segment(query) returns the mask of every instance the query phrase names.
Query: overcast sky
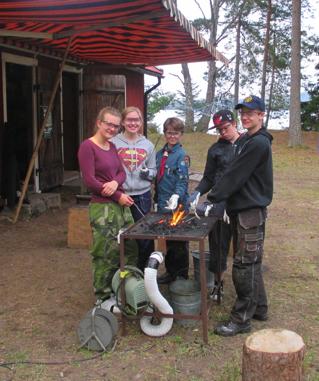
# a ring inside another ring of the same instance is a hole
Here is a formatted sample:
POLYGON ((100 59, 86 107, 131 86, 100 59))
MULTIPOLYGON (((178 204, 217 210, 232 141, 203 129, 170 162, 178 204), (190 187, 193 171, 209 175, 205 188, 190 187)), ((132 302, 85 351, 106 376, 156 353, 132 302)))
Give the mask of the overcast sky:
MULTIPOLYGON (((164 78, 160 87, 161 90, 175 92, 178 90, 183 90, 181 82, 170 73, 181 75, 181 66, 179 65, 165 65, 160 67, 164 70, 164 78)), ((206 61, 201 63, 190 63, 189 66, 193 81, 198 85, 201 90, 201 96, 205 98, 206 82, 202 79, 203 73, 207 70, 207 65, 206 61)), ((187 19, 191 20, 202 16, 200 11, 193 0, 177 0, 178 7, 187 19)), ((313 25, 313 31, 319 34, 319 31, 317 25, 319 18, 319 0, 309 0, 312 5, 315 17, 311 20, 302 20, 302 28, 306 24, 309 29, 309 25, 313 25)), ((303 66, 306 65, 305 69, 307 73, 315 74, 314 65, 319 62, 318 55, 307 62, 302 62, 303 66)), ((198 0, 204 12, 206 11, 209 15, 208 6, 208 0, 198 0)), ((146 76, 146 84, 153 84, 157 82, 154 78, 146 76)), ((219 51, 229 58, 229 53, 223 51, 222 47, 218 47, 219 51)), ((239 95, 243 97, 243 94, 239 95)))

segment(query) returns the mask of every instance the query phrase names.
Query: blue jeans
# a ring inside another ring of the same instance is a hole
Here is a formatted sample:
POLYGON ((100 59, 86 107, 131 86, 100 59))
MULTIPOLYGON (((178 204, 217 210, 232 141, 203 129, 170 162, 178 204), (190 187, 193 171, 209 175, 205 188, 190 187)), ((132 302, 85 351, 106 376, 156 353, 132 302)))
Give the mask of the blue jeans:
MULTIPOLYGON (((145 215, 151 211, 152 199, 151 194, 151 190, 141 195, 134 195, 130 196, 134 199, 134 203, 138 206, 139 210, 134 204, 130 207, 133 218, 135 222, 141 219, 143 216, 141 212, 145 215)), ((138 258, 137 267, 143 271, 147 263, 149 257, 152 252, 154 252, 154 240, 136 240, 138 245, 138 258)))

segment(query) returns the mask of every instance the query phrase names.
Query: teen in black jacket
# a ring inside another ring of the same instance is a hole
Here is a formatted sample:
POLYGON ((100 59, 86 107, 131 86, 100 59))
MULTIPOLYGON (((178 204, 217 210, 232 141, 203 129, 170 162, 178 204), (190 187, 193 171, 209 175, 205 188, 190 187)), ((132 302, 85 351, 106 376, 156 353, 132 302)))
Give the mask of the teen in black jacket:
POLYGON ((208 199, 213 203, 226 200, 226 206, 230 219, 234 243, 233 280, 237 295, 235 303, 232 309, 229 322, 222 324, 215 329, 215 333, 224 336, 232 336, 240 333, 249 332, 251 328, 251 319, 267 320, 268 304, 261 271, 267 207, 272 202, 273 190, 273 181, 271 145, 272 137, 263 127, 263 120, 265 108, 263 100, 255 96, 249 96, 236 106, 239 111, 243 127, 247 129, 247 133, 238 140, 235 158, 220 180, 208 195, 208 199))
MULTIPOLYGON (((213 115, 213 121, 214 125, 210 128, 215 128, 220 136, 217 142, 212 145, 208 150, 206 163, 203 177, 193 193, 190 197, 190 203, 195 201, 198 195, 203 195, 210 191, 219 181, 233 160, 237 141, 239 134, 237 130, 237 124, 233 114, 230 110, 225 109, 217 112, 213 115)), ((214 286, 209 296, 214 300, 221 300, 224 290, 224 286, 223 282, 224 274, 227 268, 227 257, 229 250, 231 239, 231 229, 229 223, 221 218, 215 223, 213 228, 209 235, 209 244, 210 256, 209 267, 210 271, 214 273, 214 286)), ((215 209, 223 211, 225 207, 225 202, 223 202, 215 209)))

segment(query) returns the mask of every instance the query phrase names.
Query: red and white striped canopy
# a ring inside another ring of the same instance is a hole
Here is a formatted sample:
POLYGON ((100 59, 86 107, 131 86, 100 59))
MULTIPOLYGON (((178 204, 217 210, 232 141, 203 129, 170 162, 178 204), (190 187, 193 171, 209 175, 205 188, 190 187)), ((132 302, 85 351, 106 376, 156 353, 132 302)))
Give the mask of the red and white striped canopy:
POLYGON ((0 45, 9 43, 47 48, 61 51, 65 49, 69 38, 72 37, 70 56, 81 60, 117 64, 156 65, 189 62, 207 61, 213 59, 220 60, 226 63, 226 58, 204 39, 200 34, 178 10, 173 0, 36 0, 0 1, 0 45))

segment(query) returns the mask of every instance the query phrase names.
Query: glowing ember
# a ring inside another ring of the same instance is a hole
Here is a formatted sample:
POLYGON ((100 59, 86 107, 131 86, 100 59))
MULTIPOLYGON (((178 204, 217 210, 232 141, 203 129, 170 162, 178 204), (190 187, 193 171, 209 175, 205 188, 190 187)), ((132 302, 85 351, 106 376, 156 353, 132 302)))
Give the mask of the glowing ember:
POLYGON ((173 214, 172 218, 171 219, 168 223, 170 226, 175 226, 179 224, 181 222, 185 215, 185 211, 183 209, 182 211, 183 207, 182 205, 179 205, 177 209, 173 214))

